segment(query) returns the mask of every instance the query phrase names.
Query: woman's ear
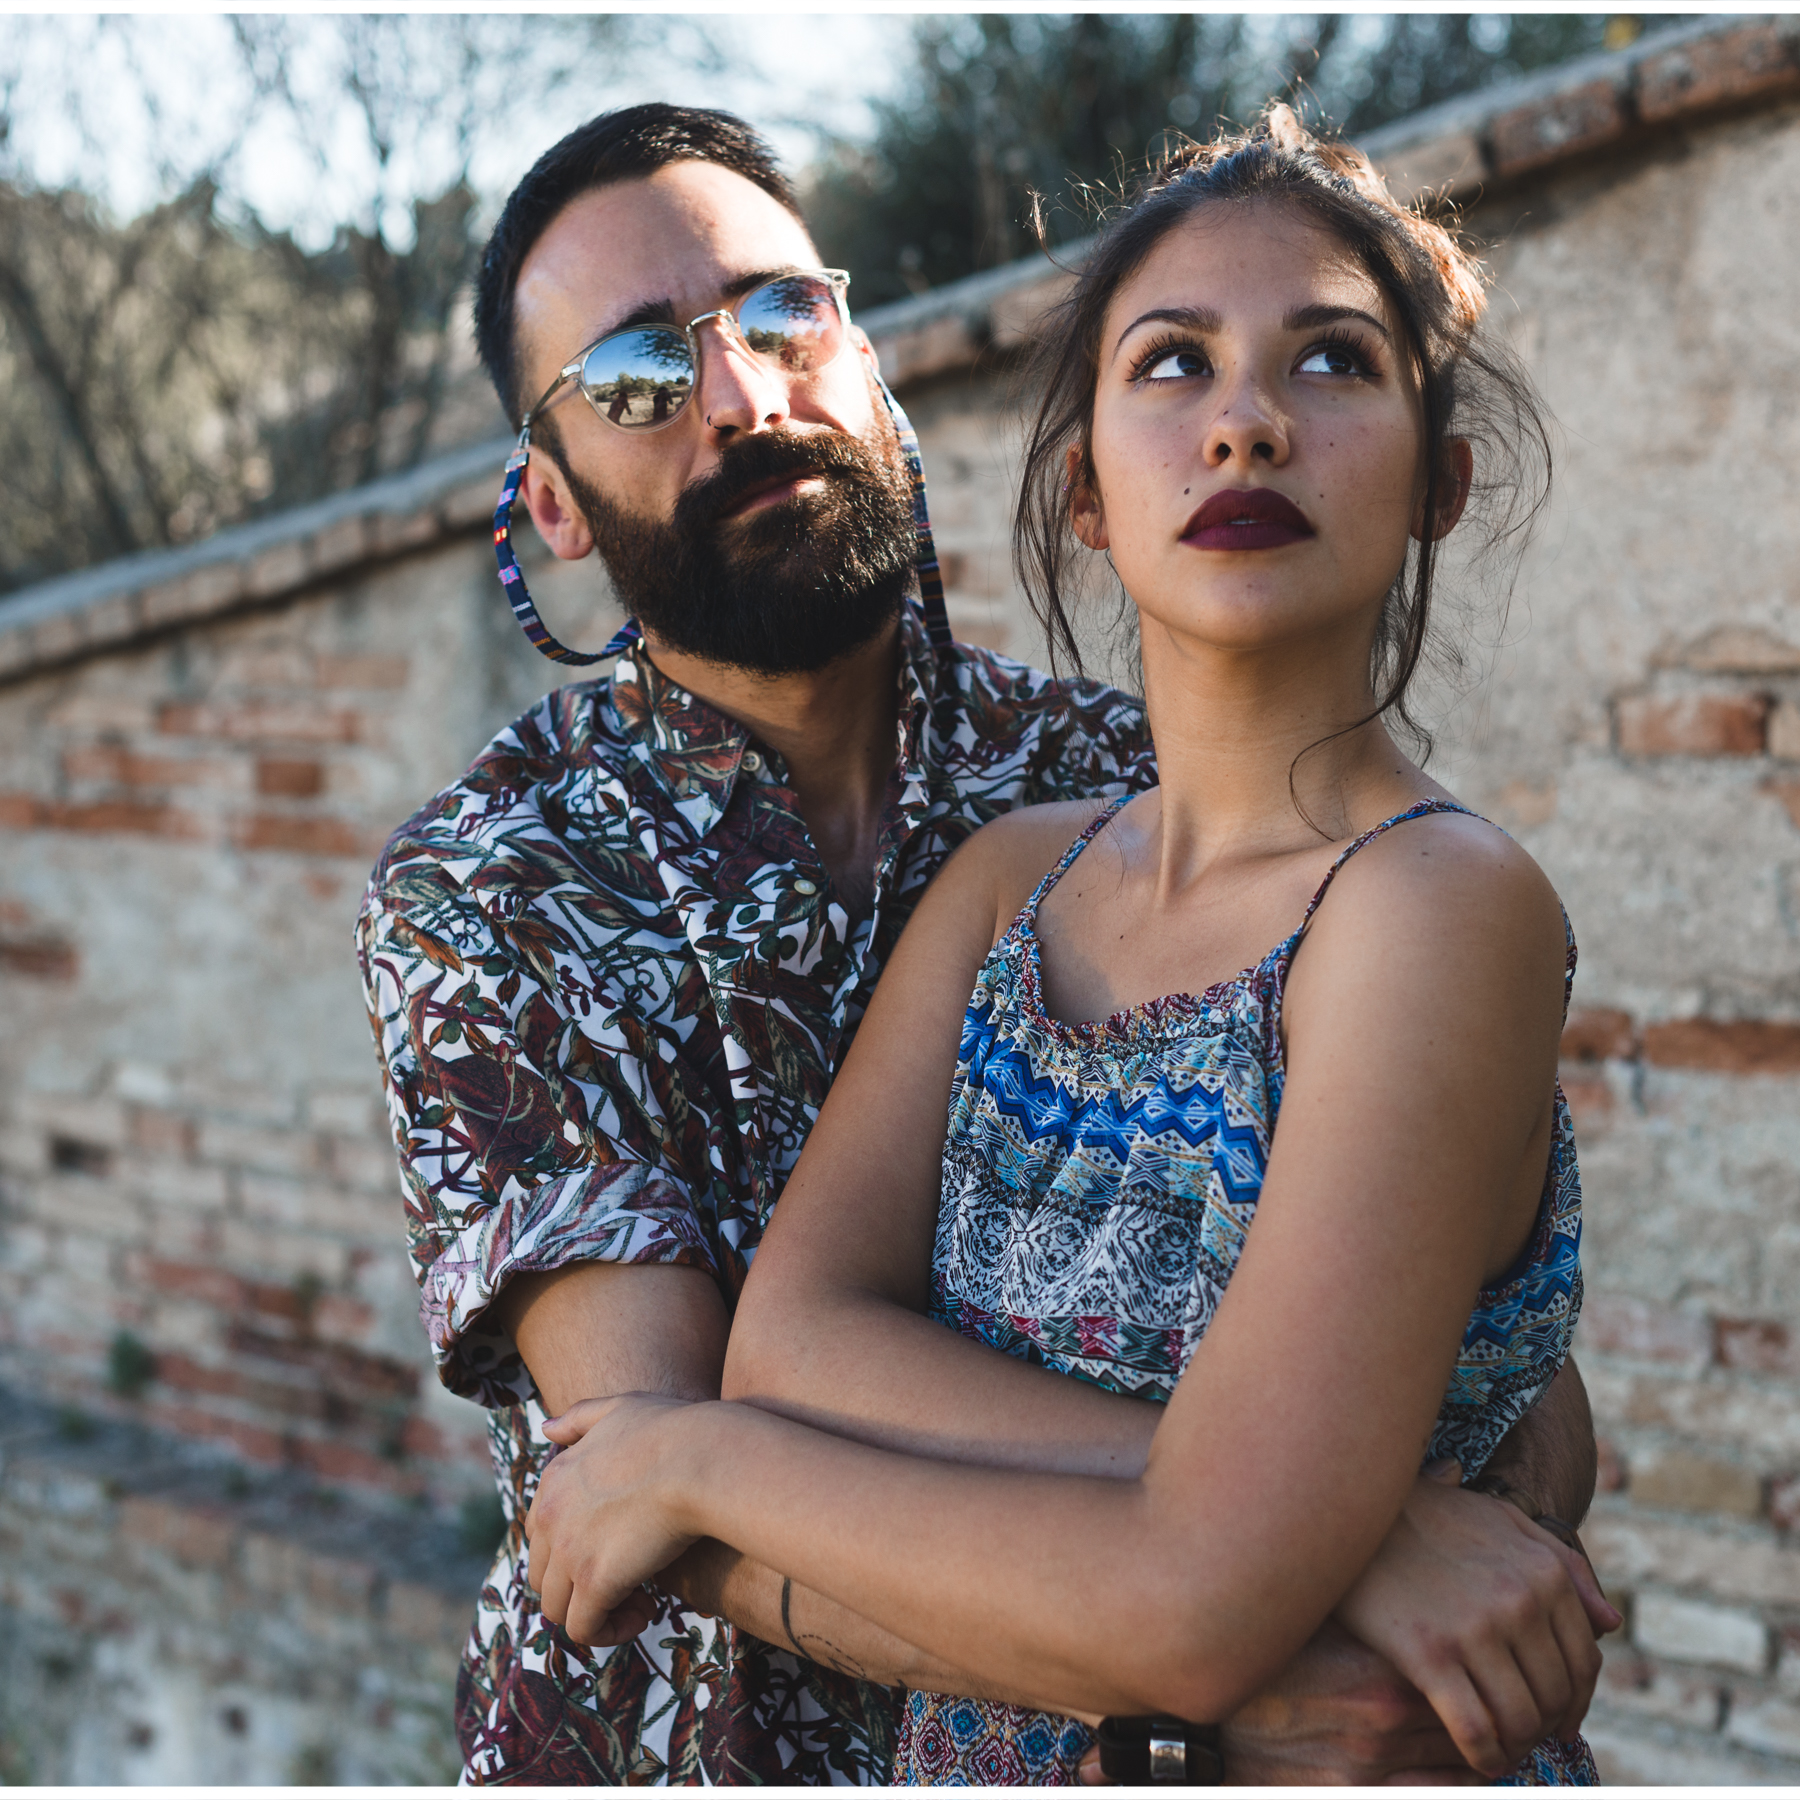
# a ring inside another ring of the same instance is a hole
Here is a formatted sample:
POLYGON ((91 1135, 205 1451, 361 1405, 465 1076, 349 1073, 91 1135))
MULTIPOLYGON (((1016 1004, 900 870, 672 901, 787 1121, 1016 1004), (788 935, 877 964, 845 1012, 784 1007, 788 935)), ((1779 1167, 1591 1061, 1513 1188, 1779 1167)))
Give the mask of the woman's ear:
MULTIPOLYGON (((1446 443, 1441 483, 1433 522, 1429 534, 1432 539, 1442 539, 1456 526, 1465 508, 1472 486, 1473 459, 1471 446, 1466 439, 1454 438, 1446 443)), ((1423 542, 1427 535, 1424 497, 1421 493, 1410 528, 1412 537, 1423 542)))
POLYGON ((522 477, 520 493, 541 539, 558 559, 579 560, 592 553, 595 541, 579 508, 574 505, 559 467, 546 450, 540 449, 533 452, 522 477))
POLYGON ((1083 452, 1079 446, 1070 446, 1066 453, 1066 473, 1062 491, 1067 497, 1071 527, 1079 540, 1088 548, 1099 551, 1110 547, 1102 503, 1085 476, 1083 452))

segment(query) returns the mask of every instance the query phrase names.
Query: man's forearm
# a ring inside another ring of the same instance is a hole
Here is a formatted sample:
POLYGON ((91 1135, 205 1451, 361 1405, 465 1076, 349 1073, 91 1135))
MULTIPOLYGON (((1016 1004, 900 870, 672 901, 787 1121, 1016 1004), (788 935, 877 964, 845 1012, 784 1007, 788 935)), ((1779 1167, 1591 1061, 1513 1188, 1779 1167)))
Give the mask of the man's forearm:
POLYGON ((1540 1401, 1510 1429, 1489 1460, 1484 1473, 1498 1477, 1532 1497, 1542 1509, 1572 1524, 1579 1524, 1591 1504, 1597 1476, 1597 1456, 1591 1414, 1585 1388, 1574 1362, 1570 1357, 1540 1401))

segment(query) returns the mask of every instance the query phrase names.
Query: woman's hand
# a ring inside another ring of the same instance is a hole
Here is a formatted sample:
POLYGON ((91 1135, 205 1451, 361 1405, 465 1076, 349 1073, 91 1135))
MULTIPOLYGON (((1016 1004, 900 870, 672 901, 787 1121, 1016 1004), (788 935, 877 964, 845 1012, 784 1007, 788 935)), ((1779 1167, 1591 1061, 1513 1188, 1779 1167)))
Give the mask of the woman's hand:
POLYGON ((691 1403, 641 1394, 583 1401, 545 1424, 545 1434, 562 1448, 545 1469, 525 1524, 530 1548, 529 1579, 545 1613, 579 1643, 616 1646, 646 1628, 658 1603, 641 1585, 673 1562, 698 1536, 673 1523, 668 1465, 673 1427, 691 1403))
POLYGON ((1533 1524, 1515 1506, 1457 1486, 1460 1471, 1451 1462, 1418 1479, 1395 1528, 1333 1616, 1357 1637, 1387 1657, 1425 1694, 1468 1763, 1492 1777, 1504 1773, 1547 1736, 1573 1738, 1590 1702, 1602 1659, 1594 1639, 1621 1624, 1584 1559, 1533 1524))

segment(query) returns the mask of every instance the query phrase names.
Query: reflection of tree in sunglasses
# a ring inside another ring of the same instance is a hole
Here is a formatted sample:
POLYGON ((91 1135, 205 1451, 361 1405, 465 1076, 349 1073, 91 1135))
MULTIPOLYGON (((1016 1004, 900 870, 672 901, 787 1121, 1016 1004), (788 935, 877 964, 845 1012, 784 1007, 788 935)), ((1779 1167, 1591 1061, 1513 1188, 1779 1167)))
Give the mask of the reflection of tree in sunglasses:
MULTIPOLYGON (((690 396, 697 373, 689 334, 668 326, 618 333, 603 340, 589 354, 579 379, 591 400, 611 423, 627 426, 658 424, 672 418, 690 396), (623 364, 608 378, 596 372, 607 363, 623 364)), ((838 310, 833 287, 812 276, 781 277, 748 295, 734 315, 739 334, 750 349, 791 373, 806 373, 824 364, 834 353, 838 310)))

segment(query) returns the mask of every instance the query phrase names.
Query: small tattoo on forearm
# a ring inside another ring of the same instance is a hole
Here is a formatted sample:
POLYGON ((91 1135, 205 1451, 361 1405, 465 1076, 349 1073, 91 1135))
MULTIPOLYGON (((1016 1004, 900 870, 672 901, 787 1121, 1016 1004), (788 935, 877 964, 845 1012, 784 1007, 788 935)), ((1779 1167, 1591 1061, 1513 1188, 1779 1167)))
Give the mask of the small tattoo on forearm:
POLYGON ((784 1577, 781 1593, 780 1611, 783 1629, 796 1653, 801 1655, 805 1654, 795 1636, 791 1621, 791 1600, 792 1578, 784 1577))
POLYGON ((818 1649, 808 1651, 796 1635, 791 1618, 792 1578, 784 1577, 781 1594, 781 1624, 790 1644, 798 1655, 859 1680, 868 1680, 867 1670, 862 1663, 827 1639, 809 1632, 807 1641, 818 1644, 818 1649))

